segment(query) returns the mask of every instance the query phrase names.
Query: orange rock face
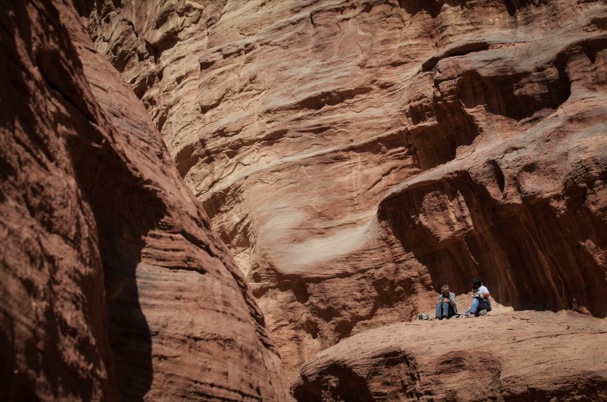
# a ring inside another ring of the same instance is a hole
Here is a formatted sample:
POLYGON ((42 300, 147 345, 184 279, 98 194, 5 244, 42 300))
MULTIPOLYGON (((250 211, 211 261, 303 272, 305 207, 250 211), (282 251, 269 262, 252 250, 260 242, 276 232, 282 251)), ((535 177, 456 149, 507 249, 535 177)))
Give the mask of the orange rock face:
POLYGON ((466 293, 471 276, 481 275, 499 303, 518 309, 559 310, 578 306, 601 318, 607 316, 607 240, 606 155, 607 6, 599 0, 511 1, 371 1, 269 2, 170 1, 152 4, 128 1, 80 7, 96 46, 115 64, 149 110, 184 178, 204 206, 254 291, 292 378, 315 353, 357 332, 413 317, 433 307, 434 292, 446 281, 456 293, 466 293))
POLYGON ((2 181, 0 196, 0 240, 2 244, 0 271, 0 400, 194 400, 209 399, 288 400, 287 383, 278 356, 264 326, 264 318, 232 257, 210 227, 209 219, 184 184, 146 110, 110 64, 96 52, 75 11, 61 1, 12 1, 5 4, 0 14, 2 66, 0 121, 0 169, 2 181))

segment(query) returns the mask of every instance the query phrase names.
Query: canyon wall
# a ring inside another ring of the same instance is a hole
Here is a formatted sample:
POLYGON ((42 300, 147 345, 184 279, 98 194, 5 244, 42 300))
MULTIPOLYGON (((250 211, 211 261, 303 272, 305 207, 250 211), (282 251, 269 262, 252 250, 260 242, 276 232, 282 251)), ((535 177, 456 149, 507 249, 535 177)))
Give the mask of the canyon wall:
POLYGON ((289 400, 288 387, 279 357, 265 327, 263 315, 226 247, 210 228, 209 219, 183 181, 145 108, 111 65, 95 49, 70 2, 10 0, 0 10, 2 78, 0 82, 0 239, 3 248, 0 257, 0 399, 4 401, 107 400, 289 400))
POLYGON ((113 63, 149 111, 185 181, 203 204, 257 298, 291 377, 318 351, 363 330, 410 318, 433 307, 435 291, 446 281, 459 294, 467 292, 471 276, 481 275, 498 303, 520 309, 555 310, 573 308, 601 317, 607 316, 607 285, 606 152, 607 8, 603 1, 581 0, 532 1, 525 0, 277 1, 191 1, 141 2, 125 0, 120 2, 82 2, 78 5, 97 48, 113 63))

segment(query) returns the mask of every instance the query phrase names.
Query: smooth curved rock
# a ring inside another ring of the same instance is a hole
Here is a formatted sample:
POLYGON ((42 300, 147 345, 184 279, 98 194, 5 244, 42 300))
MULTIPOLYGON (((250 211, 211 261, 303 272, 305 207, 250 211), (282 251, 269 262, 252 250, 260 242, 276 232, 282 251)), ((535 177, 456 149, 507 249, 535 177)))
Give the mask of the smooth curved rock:
POLYGON ((290 398, 278 354, 266 330, 263 317, 243 277, 222 241, 211 230, 209 220, 180 176, 146 110, 113 67, 94 48, 75 11, 63 1, 12 1, 4 5, 0 15, 3 78, 0 82, 0 161, 2 184, 0 200, 0 237, 3 248, 0 267, 0 400, 195 400, 206 399, 255 400, 286 400, 290 398))

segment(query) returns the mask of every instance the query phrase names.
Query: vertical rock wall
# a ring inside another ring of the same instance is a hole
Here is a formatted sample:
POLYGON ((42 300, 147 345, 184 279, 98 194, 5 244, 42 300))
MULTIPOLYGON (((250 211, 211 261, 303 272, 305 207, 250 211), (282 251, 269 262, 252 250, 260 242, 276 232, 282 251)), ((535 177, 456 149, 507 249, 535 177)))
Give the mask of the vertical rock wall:
POLYGON ((0 208, 1 265, 0 332, 1 375, 0 400, 182 400, 219 399, 242 400, 289 400, 286 383, 279 358, 265 328, 264 319, 231 255, 210 228, 210 221, 185 186, 147 112, 113 67, 96 52, 70 2, 31 1, 9 1, 0 13, 2 28, 2 66, 0 122, 1 137, 0 158, 2 185, 0 208))
POLYGON ((81 6, 96 46, 124 75, 153 117, 180 172, 204 206, 254 290, 291 375, 317 351, 363 329, 405 319, 431 307, 431 294, 447 280, 458 293, 466 292, 471 275, 482 275, 499 302, 518 308, 557 309, 584 305, 596 316, 606 315, 605 289, 605 199, 603 193, 605 170, 605 43, 607 12, 604 2, 564 0, 545 2, 498 0, 474 1, 309 1, 302 2, 174 1, 158 3, 124 1, 81 6))
MULTIPOLYGON (((0 232, 3 246, 1 256, 1 313, 0 349, 2 364, 0 395, 1 400, 117 399, 117 391, 108 336, 108 318, 102 259, 95 215, 88 190, 95 182, 81 183, 76 167, 89 159, 77 149, 79 143, 101 142, 101 131, 92 125, 102 118, 84 78, 78 58, 55 8, 41 3, 13 1, 5 5, 1 13, 2 35, 2 65, 0 122, 2 187, 0 232)), ((95 169, 82 169, 81 174, 95 175, 95 169)))

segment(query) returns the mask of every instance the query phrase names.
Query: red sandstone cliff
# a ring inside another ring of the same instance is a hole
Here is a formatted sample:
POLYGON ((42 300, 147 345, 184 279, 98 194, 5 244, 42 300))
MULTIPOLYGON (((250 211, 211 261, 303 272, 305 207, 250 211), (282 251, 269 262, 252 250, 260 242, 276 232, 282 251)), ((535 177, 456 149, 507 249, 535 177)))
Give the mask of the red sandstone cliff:
POLYGON ((574 300, 599 318, 607 315, 607 240, 606 155, 607 5, 599 0, 367 1, 310 1, 296 2, 175 1, 155 3, 124 1, 83 8, 95 45, 114 63, 150 112, 182 174, 205 207, 253 289, 292 377, 318 351, 360 331, 411 318, 433 307, 434 292, 444 281, 463 294, 472 275, 482 275, 499 303, 518 309, 556 310, 572 308, 574 300))
POLYGON ((9 3, 1 13, 3 62, 1 140, 2 313, 1 318, 2 397, 9 399, 104 398, 147 399, 288 399, 278 357, 244 278, 249 282, 292 379, 294 395, 301 400, 406 399, 510 400, 564 398, 603 398, 607 375, 604 353, 607 279, 606 154, 607 6, 599 0, 365 1, 184 1, 147 2, 75 0, 95 45, 123 75, 148 112, 96 52, 67 3, 58 0, 52 5, 37 1, 9 3), (433 309, 435 290, 447 281, 457 293, 465 293, 472 275, 481 275, 499 304, 490 317, 475 320, 389 325, 433 309), (196 193, 235 259, 230 256, 179 177, 196 193), (595 317, 565 313, 519 312, 511 309, 560 310, 574 307, 595 317), (475 336, 484 352, 465 342, 475 336))
POLYGON ((209 400, 288 400, 287 385, 276 350, 266 331, 264 319, 232 257, 210 227, 209 220, 183 182, 147 112, 113 67, 95 50, 69 1, 6 1, 0 12, 0 51, 3 76, 0 80, 0 243, 0 399, 4 401, 44 400, 209 400))

